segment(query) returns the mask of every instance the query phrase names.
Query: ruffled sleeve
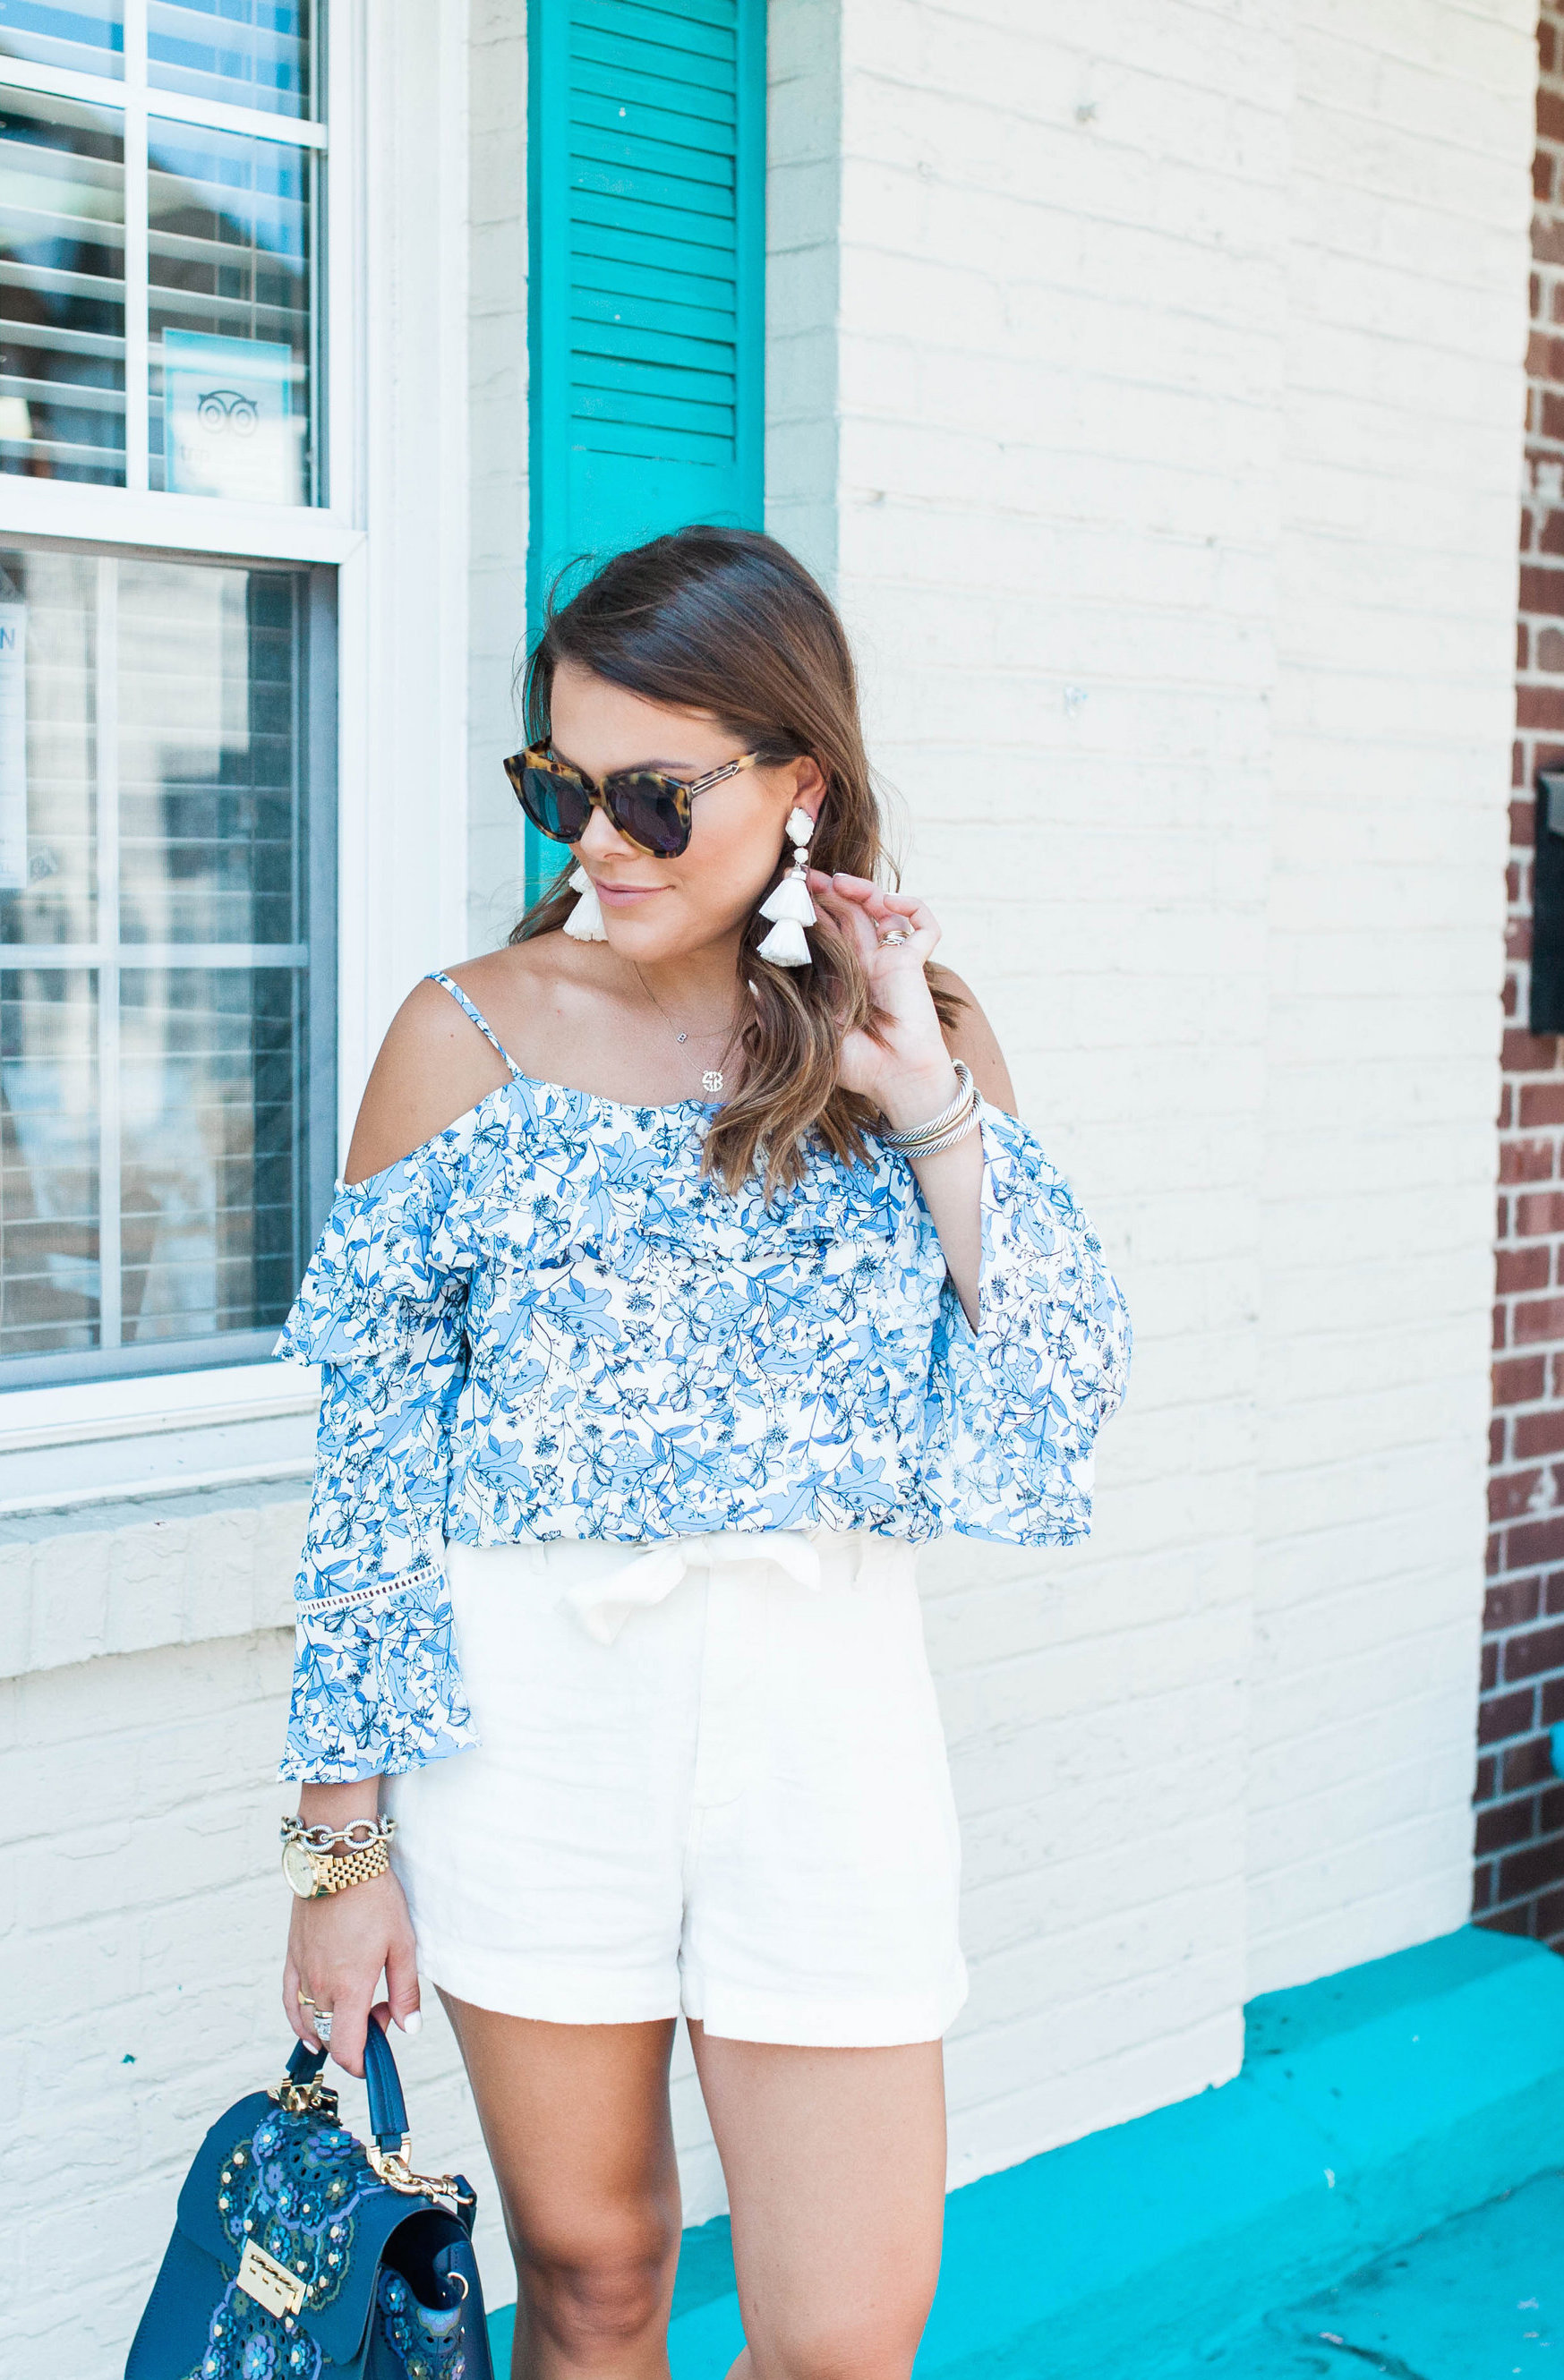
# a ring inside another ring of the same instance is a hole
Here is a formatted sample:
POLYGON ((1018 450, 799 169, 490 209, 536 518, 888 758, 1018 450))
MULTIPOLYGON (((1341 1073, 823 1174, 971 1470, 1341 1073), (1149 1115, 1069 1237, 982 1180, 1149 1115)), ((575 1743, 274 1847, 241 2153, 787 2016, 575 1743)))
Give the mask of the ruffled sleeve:
POLYGON ((1132 1339, 1126 1304, 1094 1231, 1032 1134, 1017 1120, 985 1102, 979 1103, 984 1156, 979 1329, 974 1332, 948 1280, 944 1285, 925 1405, 921 1470, 923 1494, 943 1528, 1012 1543, 1069 1545, 1084 1537, 1090 1527, 1093 1451, 1096 1431, 1122 1402, 1132 1339))
POLYGON ((296 1665, 282 1779, 336 1782, 408 1770, 476 1741, 458 1670, 443 1562, 450 1425, 466 1368, 465 1313, 470 1268, 447 1222, 453 1183, 446 1163, 427 1149, 339 1194, 275 1353, 321 1366, 322 1392, 313 1493, 297 1588, 296 1665))

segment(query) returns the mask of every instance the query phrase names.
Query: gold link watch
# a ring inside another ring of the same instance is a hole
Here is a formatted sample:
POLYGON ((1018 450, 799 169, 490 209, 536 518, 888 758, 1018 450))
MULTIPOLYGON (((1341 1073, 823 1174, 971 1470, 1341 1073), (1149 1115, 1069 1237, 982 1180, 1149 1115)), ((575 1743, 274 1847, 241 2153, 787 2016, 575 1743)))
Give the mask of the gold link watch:
POLYGON ((360 1820, 345 1828, 306 1828, 298 1817, 284 1817, 281 1828, 283 1873, 293 1892, 300 1899, 324 1898, 389 1872, 389 1842, 396 1830, 395 1819, 360 1820))

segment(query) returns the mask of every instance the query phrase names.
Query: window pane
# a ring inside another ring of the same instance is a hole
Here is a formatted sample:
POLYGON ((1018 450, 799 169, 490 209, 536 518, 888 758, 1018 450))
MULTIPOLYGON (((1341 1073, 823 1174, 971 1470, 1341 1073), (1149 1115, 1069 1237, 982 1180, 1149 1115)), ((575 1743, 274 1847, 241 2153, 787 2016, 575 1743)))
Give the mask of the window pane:
POLYGON ((148 14, 148 75, 153 87, 295 116, 308 116, 313 112, 310 0, 150 0, 148 14))
POLYGON ((311 150, 155 121, 149 128, 149 334, 151 344, 151 487, 250 501, 298 504, 312 498, 311 218, 317 159, 311 150))
POLYGON ((311 1032, 329 1023, 330 986, 312 1014, 308 853, 310 574, 303 569, 0 550, 0 857, 14 872, 0 903, 0 1385, 157 1361, 221 1360, 225 1340, 272 1330, 286 1314, 311 1232, 311 1032))
POLYGON ((121 117, 49 97, 7 90, 0 103, 0 470, 105 484, 123 484, 125 404, 124 172, 121 117))
POLYGON ((95 713, 96 561, 76 553, 0 552, 0 720, 20 706, 22 733, 18 743, 0 735, 0 944, 91 943, 96 934, 95 713))
POLYGON ((99 76, 123 76, 123 0, 66 0, 66 5, 48 5, 48 0, 4 0, 0 9, 0 55, 99 76))
POLYGON ((119 571, 121 942, 294 943, 301 935, 298 806, 298 580, 294 576, 127 561, 119 571))
POLYGON ((96 1068, 97 981, 91 969, 0 970, 0 1380, 9 1359, 92 1349, 99 1343, 98 1111, 96 1068))
POLYGON ((300 978, 287 969, 127 969, 121 979, 122 1192, 122 1330, 127 1346, 160 1340, 189 1340, 281 1321, 296 1284, 296 1118, 300 1111, 300 1021, 296 1012, 300 978))

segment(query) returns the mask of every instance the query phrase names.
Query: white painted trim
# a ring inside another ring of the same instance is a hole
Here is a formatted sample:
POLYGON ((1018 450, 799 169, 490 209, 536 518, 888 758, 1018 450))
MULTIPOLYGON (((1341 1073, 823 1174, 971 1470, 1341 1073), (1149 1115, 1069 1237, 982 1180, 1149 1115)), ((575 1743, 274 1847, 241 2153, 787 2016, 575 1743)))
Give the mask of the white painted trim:
POLYGON ((372 1053, 400 1002, 424 970, 463 953, 467 886, 468 406, 468 0, 383 0, 367 17, 363 85, 364 371, 373 407, 361 441, 365 473, 363 513, 373 561, 339 580, 342 737, 339 820, 339 1112, 345 1150, 372 1053))
MULTIPOLYGON (((32 943, 6 945, 8 949, 21 951, 29 962, 55 966, 196 967, 206 969, 304 966, 308 962, 309 944, 177 943, 122 943, 113 940, 96 943, 32 943)), ((100 912, 107 916, 113 896, 107 861, 100 862, 100 912)), ((97 723, 100 741, 106 740, 105 706, 100 695, 97 723)))
POLYGON ((313 1470, 313 1458, 302 1456, 268 1463, 229 1465, 203 1473, 176 1473, 148 1480, 107 1484, 0 1499, 0 1519, 79 1510, 103 1504, 136 1502, 238 1486, 254 1486, 290 1479, 308 1480, 313 1470))
POLYGON ((448 770, 441 769, 452 859, 441 871, 440 950, 466 956, 469 896, 469 755, 470 567, 470 249, 471 246, 470 0, 443 0, 441 18, 440 136, 444 164, 438 265, 440 443, 441 675, 442 743, 448 770))
MULTIPOLYGON (((327 149, 328 127, 324 124, 167 91, 146 84, 147 113, 157 117, 295 146, 327 149)), ((126 108, 128 91, 135 88, 128 75, 123 79, 94 76, 14 58, 0 59, 0 86, 23 89, 97 107, 126 108)), ((129 22, 126 26, 128 57, 135 54, 129 22)), ((127 0, 128 12, 139 0, 127 0)))
POLYGON ((362 538, 360 528, 333 511, 312 507, 242 505, 218 499, 38 480, 19 474, 0 474, 0 536, 48 536, 93 543, 121 543, 149 549, 216 554, 247 560, 342 564, 362 538))
POLYGON ((372 546, 367 536, 370 436, 367 363, 369 330, 368 111, 368 33, 362 0, 335 0, 328 12, 326 102, 336 136, 326 161, 326 390, 328 491, 334 516, 350 518, 361 533, 337 564, 337 665, 338 698, 336 819, 337 929, 336 1146, 332 1171, 340 1176, 360 1090, 368 1070, 367 906, 360 890, 366 878, 368 840, 369 589, 372 546), (351 237, 338 236, 343 223, 352 226, 351 237))
POLYGON ((339 569, 337 582, 337 658, 339 691, 337 759, 337 1012, 336 1087, 338 1134, 333 1177, 341 1175, 372 1053, 369 1038, 370 905, 366 895, 371 851, 369 775, 370 542, 366 538, 339 569))
POLYGON ((9 1390, 0 1394, 0 1454, 46 1447, 173 1432, 311 1412, 319 1401, 317 1367, 269 1361, 263 1364, 9 1390))
POLYGON ((329 517, 361 529, 365 520, 366 379, 362 368, 366 311, 366 228, 364 180, 365 42, 362 0, 333 0, 326 19, 325 93, 334 139, 324 164, 324 403, 320 412, 325 443, 329 517))

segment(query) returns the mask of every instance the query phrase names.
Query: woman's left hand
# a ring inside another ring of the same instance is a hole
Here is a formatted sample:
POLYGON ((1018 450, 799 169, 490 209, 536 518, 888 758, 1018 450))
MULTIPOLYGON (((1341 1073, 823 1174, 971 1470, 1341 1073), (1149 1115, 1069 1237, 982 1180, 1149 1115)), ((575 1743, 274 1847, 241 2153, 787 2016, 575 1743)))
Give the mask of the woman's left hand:
POLYGON ((893 1131, 911 1128, 943 1108, 955 1094, 957 1080, 923 968, 940 940, 940 929, 924 903, 913 896, 886 892, 861 877, 811 870, 807 883, 817 907, 854 946, 865 969, 874 1001, 886 1017, 881 1040, 860 1029, 848 1033, 842 1044, 839 1075, 843 1087, 875 1101, 893 1131), (906 937, 887 942, 887 932, 906 937))

